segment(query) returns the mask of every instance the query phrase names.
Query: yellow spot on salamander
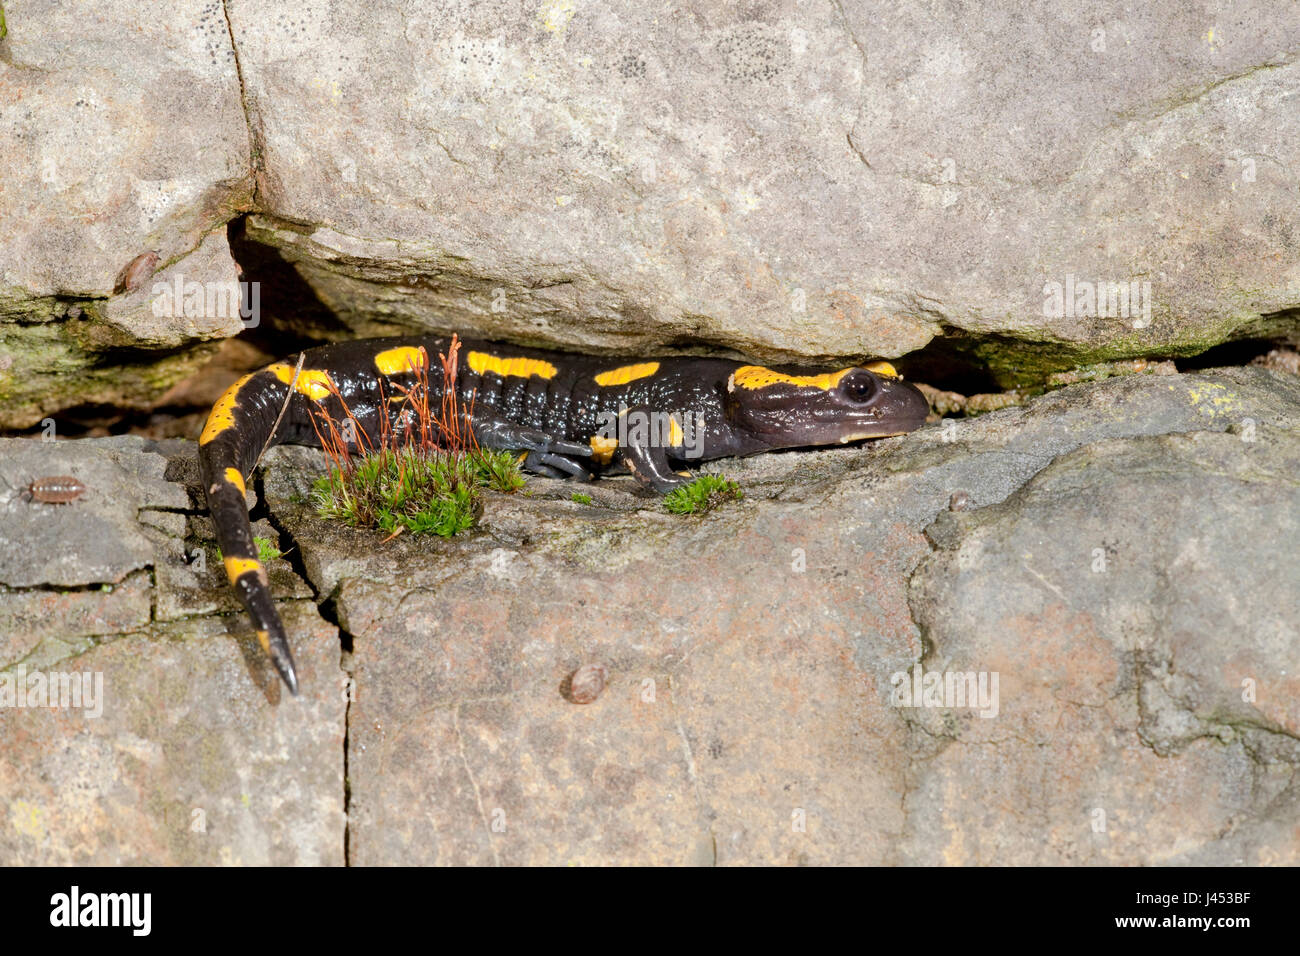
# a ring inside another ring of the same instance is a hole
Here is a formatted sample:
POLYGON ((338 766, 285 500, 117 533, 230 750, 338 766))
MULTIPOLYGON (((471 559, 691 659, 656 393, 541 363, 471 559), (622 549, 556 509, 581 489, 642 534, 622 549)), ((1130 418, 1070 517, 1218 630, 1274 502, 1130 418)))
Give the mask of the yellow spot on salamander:
POLYGON ((731 379, 735 386, 750 390, 760 389, 779 384, 785 384, 829 390, 836 387, 842 378, 853 369, 847 368, 838 371, 809 376, 796 376, 783 373, 761 366, 745 366, 736 370, 731 379))
POLYGON ((225 470, 225 477, 228 482, 238 488, 241 494, 246 494, 246 486, 242 475, 238 469, 231 467, 225 470))
POLYGON ((491 372, 503 377, 529 377, 535 375, 545 379, 553 378, 557 373, 557 368, 550 363, 542 360, 518 357, 508 359, 481 352, 471 351, 467 357, 467 362, 472 371, 479 375, 491 372))
POLYGON ((618 448, 618 442, 615 438, 600 436, 593 436, 590 440, 594 461, 602 466, 608 466, 618 448))
POLYGON ((882 361, 867 364, 863 367, 880 376, 891 378, 901 378, 901 376, 892 364, 882 361))
POLYGON ((239 391, 254 375, 250 374, 241 378, 226 390, 215 404, 208 418, 199 440, 200 446, 210 442, 223 432, 234 426, 233 410, 238 404, 237 400, 239 391))
MULTIPOLYGON (((320 401, 332 393, 331 380, 326 372, 319 370, 311 370, 305 369, 298 373, 295 389, 304 394, 314 401, 320 401)), ((286 384, 294 383, 295 368, 283 363, 275 363, 267 368, 279 379, 286 384)))
POLYGON ((248 559, 228 556, 223 559, 229 581, 234 584, 240 576, 251 571, 261 571, 260 562, 255 559, 248 559))
POLYGON ((258 640, 265 653, 270 654, 270 649, 269 632, 265 630, 257 630, 256 635, 258 640))
POLYGON ((390 376, 418 371, 426 365, 427 359, 425 354, 415 347, 405 346, 386 350, 376 354, 374 361, 377 369, 386 376, 390 376))
POLYGON ((597 374, 594 378, 597 384, 604 387, 624 385, 636 380, 654 375, 660 369, 660 362, 648 362, 624 366, 597 374))
POLYGON ((683 431, 675 416, 669 416, 670 438, 670 445, 674 447, 680 447, 683 443, 684 438, 683 431))

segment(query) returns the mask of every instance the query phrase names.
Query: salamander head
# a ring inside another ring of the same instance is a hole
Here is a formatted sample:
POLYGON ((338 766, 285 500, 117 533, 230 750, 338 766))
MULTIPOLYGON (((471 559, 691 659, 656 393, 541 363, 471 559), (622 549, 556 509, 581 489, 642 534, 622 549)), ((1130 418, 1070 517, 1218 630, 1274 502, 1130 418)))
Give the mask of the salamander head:
POLYGON ((760 366, 746 366, 736 369, 727 382, 726 409, 729 420, 772 449, 827 445, 902 434, 913 431, 925 422, 929 407, 922 393, 913 385, 905 383, 889 363, 879 362, 830 372, 804 371, 779 371, 760 366))

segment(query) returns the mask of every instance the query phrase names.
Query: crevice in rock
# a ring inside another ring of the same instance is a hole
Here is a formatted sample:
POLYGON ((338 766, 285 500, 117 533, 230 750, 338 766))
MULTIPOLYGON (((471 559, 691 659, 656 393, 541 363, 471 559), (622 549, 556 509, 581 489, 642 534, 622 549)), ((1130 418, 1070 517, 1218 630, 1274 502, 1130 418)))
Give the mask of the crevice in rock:
MULTIPOLYGON (((1227 366, 1245 366, 1259 363, 1278 347, 1286 344, 1284 340, 1261 338, 1247 338, 1220 344, 1194 356, 1173 359, 1178 372, 1198 371, 1227 366)), ((1297 320, 1300 321, 1300 310, 1296 311, 1297 320)))
POLYGON ((941 333, 923 347, 890 362, 909 380, 966 396, 1017 392, 1021 399, 1082 379, 1076 372, 1087 371, 1086 379, 1162 371, 1161 364, 1172 361, 1177 371, 1253 363, 1271 350, 1294 345, 1300 328, 1300 308, 1261 314, 1255 321, 1241 324, 1230 341, 1208 348, 1191 345, 1173 345, 1144 352, 1130 351, 1108 354, 1066 341, 1029 341, 998 333, 978 334, 941 322, 941 333))
POLYGON ((354 337, 348 327, 319 297, 281 250, 248 237, 247 214, 232 219, 227 225, 227 239, 231 254, 245 282, 257 283, 260 313, 258 325, 244 329, 239 338, 252 343, 278 358, 293 351, 344 338, 354 337))
POLYGON ((336 628, 340 647, 339 669, 348 676, 343 719, 342 773, 343 777, 343 792, 342 805, 344 821, 343 846, 344 866, 351 866, 351 815, 350 746, 351 711, 356 698, 356 681, 352 658, 355 643, 353 634, 342 625, 338 609, 338 600, 341 583, 325 596, 309 573, 296 538, 267 502, 264 484, 264 471, 257 470, 252 481, 258 502, 253 510, 259 519, 264 517, 276 532, 281 556, 312 591, 314 603, 321 618, 336 628))
POLYGON ((862 151, 854 141, 852 132, 846 133, 846 139, 850 149, 868 170, 872 169, 870 162, 862 151))
POLYGON ((153 565, 148 565, 133 569, 117 581, 101 581, 75 585, 66 585, 44 582, 37 584, 13 587, 0 583, 0 595, 11 593, 32 593, 36 592, 57 594, 99 592, 113 589, 125 583, 128 578, 139 572, 153 573, 153 565))
MULTIPOLYGON (((932 317, 941 333, 922 348, 892 361, 908 380, 929 387, 927 394, 939 414, 975 414, 1022 402, 1039 393, 1073 382, 1121 375, 1260 363, 1269 350, 1292 348, 1300 338, 1300 308, 1281 309, 1241 323, 1233 341, 1198 351, 1194 344, 1174 345, 1139 356, 1126 353, 1104 354, 1067 341, 1032 341, 1005 335, 969 331, 952 324, 930 298, 918 295, 910 308, 932 317)), ((213 351, 210 365, 199 368, 195 379, 209 369, 242 374, 299 349, 356 337, 360 333, 327 307, 291 260, 276 246, 248 237, 247 213, 226 223, 230 251, 244 281, 258 284, 260 295, 259 323, 227 342, 238 344, 236 359, 209 342, 195 347, 213 351)), ((193 435, 211 402, 168 395, 168 404, 110 405, 83 404, 58 412, 60 431, 69 436, 128 433, 193 435)), ((137 368, 179 356, 185 349, 147 350, 122 346, 94 351, 93 369, 137 368)), ((640 352, 748 358, 702 334, 676 334, 640 352)), ((312 266, 327 270, 346 265, 351 274, 368 263, 350 258, 330 262, 311 260, 312 266)), ((543 288, 574 281, 564 275, 539 279, 530 287, 543 288)), ((824 356, 822 362, 807 358, 806 363, 833 365, 850 357, 824 356)), ((494 278, 463 272, 478 284, 492 285, 494 278)), ((278 228, 294 228, 297 224, 275 217, 278 228)), ((713 328, 707 317, 700 316, 700 328, 713 328)), ((410 282, 433 281, 417 275, 410 282)))
POLYGON ((1207 82, 1193 89, 1176 94, 1146 108, 1141 108, 1120 112, 1118 117, 1125 122, 1151 122, 1179 109, 1194 105, 1218 88, 1261 72, 1285 68, 1296 62, 1295 51, 1286 53, 1278 62, 1269 62, 1253 65, 1238 71, 1207 82))
MULTIPOLYGON (((340 646, 339 668, 347 675, 347 691, 345 696, 343 746, 343 811, 345 823, 343 841, 344 866, 351 866, 351 836, 352 790, 350 777, 351 727, 351 711, 356 698, 356 681, 352 655, 355 643, 353 634, 345 628, 341 622, 337 604, 341 584, 330 594, 316 602, 319 615, 336 628, 339 636, 340 646)), ((301 556, 295 545, 294 553, 298 562, 295 568, 315 591, 316 587, 302 566, 301 556)), ((285 539, 294 540, 276 521, 271 522, 285 539)))
POLYGON ((253 180, 253 188, 252 201, 255 209, 259 206, 259 196, 263 172, 262 165, 262 142, 249 107, 247 88, 242 64, 229 7, 230 0, 222 0, 222 11, 226 23, 240 89, 241 107, 245 118, 250 150, 250 169, 253 180))

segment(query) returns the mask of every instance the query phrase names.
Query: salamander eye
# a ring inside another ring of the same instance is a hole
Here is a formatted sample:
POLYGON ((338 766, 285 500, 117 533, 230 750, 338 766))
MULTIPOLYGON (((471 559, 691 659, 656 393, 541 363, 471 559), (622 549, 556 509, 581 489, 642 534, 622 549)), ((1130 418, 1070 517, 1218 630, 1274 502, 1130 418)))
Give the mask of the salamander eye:
POLYGON ((868 372, 859 370, 845 377, 840 384, 840 388, 845 397, 856 403, 864 403, 870 400, 875 395, 879 388, 875 376, 868 372))

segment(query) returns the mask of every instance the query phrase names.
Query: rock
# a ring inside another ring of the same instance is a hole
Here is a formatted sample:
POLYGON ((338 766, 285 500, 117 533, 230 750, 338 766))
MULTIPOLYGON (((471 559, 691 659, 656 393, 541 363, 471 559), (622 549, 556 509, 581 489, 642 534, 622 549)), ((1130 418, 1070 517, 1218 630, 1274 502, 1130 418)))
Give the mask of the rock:
MULTIPOLYGON (((72 441, 0 439, 0 475, 12 486, 50 470, 78 475, 89 490, 68 506, 31 505, 12 497, 0 512, 0 845, 0 859, 28 865, 225 864, 340 864, 344 858, 344 715, 348 701, 337 633, 307 600, 312 592, 282 559, 267 562, 285 621, 292 630, 304 697, 282 700, 282 687, 234 600, 199 515, 189 514, 195 494, 194 444, 120 438, 72 441), (92 695, 65 698, 59 707, 40 706, 36 693, 46 685, 92 695)), ((265 522, 257 522, 258 533, 279 537, 265 522)))
POLYGON ((152 583, 147 569, 131 573, 119 583, 69 589, 49 587, 5 589, 0 592, 0 662, 18 662, 46 641, 66 645, 71 642, 86 643, 84 639, 135 632, 148 626, 152 613, 152 583))
POLYGON ((1290 544, 1300 537, 1300 427, 1262 429, 1251 436, 1203 432, 1099 441, 1058 458, 1004 502, 959 516, 943 516, 956 526, 913 578, 912 608, 927 640, 925 671, 999 673, 1001 702, 996 721, 941 707, 908 711, 916 740, 934 744, 931 757, 915 765, 908 787, 904 861, 919 864, 1294 864, 1300 855, 1294 830, 1295 766, 1300 754, 1300 679, 1293 671, 1300 640, 1300 556, 1290 544), (1271 828, 1278 841, 1225 839, 1245 823, 1258 834, 1271 828))
POLYGON ((129 3, 100 2, 71 6, 52 0, 7 3, 8 33, 0 58, 0 157, 5 173, 0 189, 0 428, 26 427, 52 411, 81 402, 141 402, 151 399, 202 361, 207 352, 175 357, 158 350, 237 332, 240 326, 211 315, 196 323, 181 316, 165 331, 146 306, 149 284, 132 294, 113 296, 122 269, 143 253, 157 250, 163 265, 233 278, 234 266, 225 243, 223 224, 252 203, 250 144, 235 61, 222 4, 211 0, 181 0, 166 20, 141 16, 129 3), (127 342, 141 349, 126 355, 114 350, 127 342))
POLYGON ((95 344, 154 349, 174 348, 197 341, 224 338, 238 334, 245 326, 240 311, 242 302, 238 271, 232 259, 224 230, 205 237, 195 251, 175 264, 152 275, 134 290, 108 300, 101 311, 105 329, 96 331, 103 337, 95 344))
POLYGON ((140 253, 157 249, 164 264, 186 255, 247 196, 249 144, 235 60, 221 4, 206 0, 180 0, 168 21, 140 16, 130 5, 103 1, 71 8, 54 0, 28 0, 7 5, 9 31, 0 68, 9 106, 0 117, 0 150, 5 156, 5 201, 0 204, 0 235, 5 236, 0 312, 6 312, 30 298, 56 296, 104 297, 112 293, 120 271, 140 253))
POLYGON ((1300 846, 1282 824, 1295 762, 1293 692, 1278 669, 1295 656, 1294 561, 1264 576, 1251 570, 1293 530, 1300 445, 1300 382, 1280 373, 1253 368, 1084 382, 1005 410, 857 448, 767 456, 710 465, 742 483, 746 499, 701 519, 672 517, 617 478, 590 485, 591 506, 569 501, 572 485, 533 479, 530 496, 494 496, 476 534, 432 542, 349 531, 314 517, 303 497, 322 457, 306 449, 277 449, 267 456, 266 495, 279 524, 298 544, 307 573, 351 637, 356 698, 349 711, 350 857, 354 862, 621 862, 788 863, 1031 862, 1294 861, 1300 846), (999 718, 986 720, 959 709, 913 711, 893 706, 894 676, 941 661, 1003 673, 999 718), (1019 567, 1032 543, 1034 570, 1059 587, 1086 588, 1091 547, 1121 546, 1130 598, 1055 605, 1052 593, 1019 567), (594 658, 607 665, 612 684, 595 703, 578 709, 562 696, 568 675, 594 658), (1136 694, 1131 629, 1164 621, 1178 651, 1142 658, 1144 702, 1136 694), (970 540, 998 532, 1023 536, 991 551, 986 574, 971 584, 950 565, 970 540), (1132 795, 1170 791, 1195 824, 1160 815, 1161 802, 1132 795), (1069 489, 1095 471, 1095 488, 1072 507, 1069 489), (1123 610, 1105 641, 1088 615, 1108 616, 1123 610), (1258 682, 1255 702, 1236 700, 1247 672, 1258 682), (942 588, 979 588, 968 605, 942 588), (1106 811, 1107 832, 1093 834, 1094 809, 1106 811), (957 490, 967 494, 967 510, 947 510, 957 490), (1111 503, 1107 481, 1130 490, 1111 503), (1232 510, 1212 506, 1225 495, 1237 495, 1232 510), (1239 588, 1211 584, 1221 572, 1239 588))
POLYGON ((0 153, 8 170, 0 203, 0 427, 25 428, 70 405, 145 407, 214 354, 207 340, 238 333, 236 318, 205 301, 235 275, 222 226, 243 213, 262 262, 288 260, 299 274, 278 286, 292 332, 332 338, 428 328, 627 354, 648 350, 733 351, 766 361, 901 356, 935 341, 987 369, 1002 386, 1037 386, 1058 371, 1142 357, 1191 355, 1233 338, 1300 339, 1293 191, 1300 118, 1293 109, 1300 27, 1252 0, 1227 29, 1170 0, 1113 18, 1069 6, 1027 15, 1011 0, 985 5, 977 21, 911 0, 889 4, 780 2, 683 18, 626 2, 581 6, 550 0, 524 14, 496 3, 441 8, 412 16, 404 7, 347 0, 290 14, 267 0, 184 0, 166 29, 109 0, 74 14, 50 0, 12 5, 0 76, 10 108, 0 115, 0 153), (201 314, 155 315, 152 282, 115 293, 129 265, 157 252, 160 279, 183 276, 206 286, 201 314))
POLYGON ((1087 380, 1008 408, 861 447, 763 456, 707 466, 741 482, 746 496, 704 517, 674 516, 623 478, 587 485, 590 505, 572 501, 573 484, 533 479, 524 494, 491 496, 478 531, 443 542, 357 531, 315 517, 308 495, 324 458, 308 448, 274 448, 258 480, 269 514, 254 531, 295 550, 267 565, 302 675, 303 699, 288 701, 220 575, 200 497, 192 442, 128 438, 0 444, 0 474, 14 485, 45 469, 79 475, 91 491, 62 510, 0 512, 0 821, 0 855, 24 863, 690 864, 1294 864, 1300 857, 1294 822, 1300 725, 1295 674, 1300 566, 1292 547, 1300 521, 1300 379, 1272 369, 1252 367, 1087 380), (102 708, 12 706, 4 694, 35 674, 103 676, 102 708), (997 698, 922 706, 901 706, 900 687, 935 673, 997 674, 997 698), (597 662, 605 670, 605 690, 584 706, 572 704, 572 674, 597 662))
POLYGON ((0 438, 0 477, 12 489, 0 518, 0 584, 13 588, 40 586, 69 587, 118 583, 130 572, 151 566, 156 546, 138 520, 142 510, 183 509, 189 501, 181 488, 165 480, 166 458, 146 451, 148 444, 142 439, 120 438, 97 444, 0 438), (37 477, 67 474, 77 477, 88 489, 81 497, 68 504, 45 504, 24 500, 18 492, 37 477))
POLYGON ((1173 1, 1101 18, 1074 5, 1029 14, 1011 0, 982 6, 978 18, 916 2, 768 3, 760 14, 729 7, 686 18, 634 3, 544 3, 527 17, 497 4, 448 7, 412 19, 403 9, 354 1, 288 16, 264 0, 229 5, 263 167, 250 236, 282 250, 325 303, 365 335, 401 324, 630 352, 650 347, 712 345, 763 358, 903 355, 950 331, 1005 383, 1039 382, 1053 370, 1131 356, 1192 354, 1235 336, 1297 335, 1293 182, 1300 117, 1290 106, 1300 72, 1293 58, 1300 29, 1260 1, 1237 8, 1230 28, 1173 1), (1136 282, 1139 302, 1117 316, 1089 304, 1085 284, 1136 282))
POLYGON ((98 717, 89 708, 0 707, 0 852, 11 863, 29 865, 337 865, 343 863, 343 716, 346 700, 341 688, 336 630, 321 621, 311 604, 281 604, 286 622, 295 630, 297 663, 308 684, 303 699, 282 698, 277 676, 265 664, 255 640, 232 619, 209 618, 152 627, 146 632, 99 645, 40 673, 88 674, 103 687, 98 717))

